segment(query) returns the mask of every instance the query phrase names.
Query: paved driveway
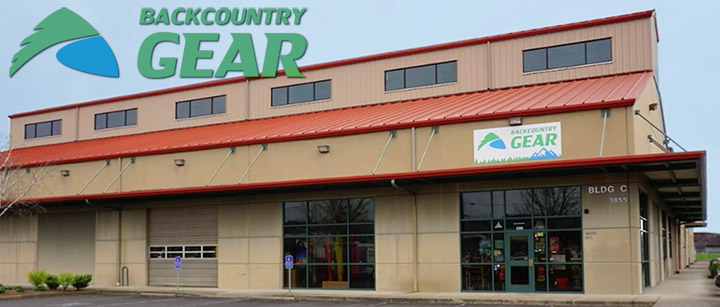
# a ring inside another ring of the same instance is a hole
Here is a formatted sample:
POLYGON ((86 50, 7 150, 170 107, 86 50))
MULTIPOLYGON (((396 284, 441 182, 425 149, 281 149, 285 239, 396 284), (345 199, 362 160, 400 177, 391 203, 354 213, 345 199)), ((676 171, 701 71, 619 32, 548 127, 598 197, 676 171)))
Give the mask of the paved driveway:
MULTIPOLYGON (((340 302, 318 301, 270 301, 243 299, 211 298, 162 297, 129 295, 79 295, 77 296, 62 296, 0 301, 0 306, 11 307, 39 306, 44 307, 74 307, 93 306, 98 307, 115 306, 126 307, 147 306, 170 307, 197 306, 211 306, 215 307, 230 306, 281 306, 304 307, 316 306, 320 307, 341 306, 380 306, 384 307, 435 306, 465 306, 465 304, 413 304, 366 302, 340 302)), ((505 307, 509 305, 501 305, 505 307)))

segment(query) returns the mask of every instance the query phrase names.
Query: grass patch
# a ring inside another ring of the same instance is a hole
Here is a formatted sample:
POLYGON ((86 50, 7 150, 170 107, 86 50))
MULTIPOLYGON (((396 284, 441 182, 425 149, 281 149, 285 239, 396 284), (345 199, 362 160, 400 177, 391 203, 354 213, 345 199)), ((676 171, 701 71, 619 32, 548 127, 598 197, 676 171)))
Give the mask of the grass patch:
POLYGON ((700 261, 713 259, 716 258, 720 258, 720 253, 697 253, 696 256, 696 260, 700 261))

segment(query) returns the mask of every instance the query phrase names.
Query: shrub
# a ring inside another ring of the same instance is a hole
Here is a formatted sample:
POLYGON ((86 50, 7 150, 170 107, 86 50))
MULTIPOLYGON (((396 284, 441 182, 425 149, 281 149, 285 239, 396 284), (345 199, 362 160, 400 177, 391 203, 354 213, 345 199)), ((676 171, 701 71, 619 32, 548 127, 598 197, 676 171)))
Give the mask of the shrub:
POLYGON ((17 292, 24 292, 24 288, 21 286, 15 286, 14 289, 17 292))
POLYGON ((44 285, 38 285, 40 286, 36 286, 31 289, 34 291, 46 291, 48 288, 44 285))
POLYGON ((6 290, 4 286, 0 284, 0 294, 5 293, 6 290))
POLYGON ((81 274, 79 275, 75 275, 74 278, 72 285, 77 290, 87 287, 92 279, 92 275, 90 274, 81 274))
POLYGON ((59 273, 58 277, 61 287, 65 290, 72 284, 74 283, 74 275, 70 273, 59 273))
POLYGON ((43 270, 39 270, 37 271, 31 271, 27 273, 28 280, 33 287, 34 288, 36 288, 44 284, 48 277, 48 274, 43 270))
POLYGON ((60 283, 59 279, 57 275, 49 275, 46 280, 45 283, 49 289, 53 290, 57 289, 60 285, 60 283))

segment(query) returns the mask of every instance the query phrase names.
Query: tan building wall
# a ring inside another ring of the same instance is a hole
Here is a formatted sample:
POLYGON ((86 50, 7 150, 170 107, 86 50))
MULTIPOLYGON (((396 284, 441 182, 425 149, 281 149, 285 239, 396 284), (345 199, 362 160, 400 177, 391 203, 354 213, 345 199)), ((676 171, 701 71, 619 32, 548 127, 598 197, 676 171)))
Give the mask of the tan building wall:
MULTIPOLYGON (((128 158, 110 160, 106 167, 104 161, 97 161, 33 168, 32 172, 42 172, 40 184, 29 193, 27 197, 67 196, 81 194, 101 194, 105 192, 120 192, 205 186, 220 163, 229 152, 229 148, 215 149, 136 157, 134 163, 128 158), (174 159, 185 159, 185 166, 179 167, 174 164, 174 159), (129 165, 116 182, 110 185, 121 169, 129 165), (70 170, 70 176, 64 177, 59 174, 60 170, 70 170), (98 171, 96 178, 90 181, 98 171)), ((350 176, 371 175, 389 136, 389 131, 364 134, 272 143, 258 157, 243 183, 255 183, 350 176), (317 150, 318 145, 330 145, 330 154, 320 154, 317 150)), ((443 125, 432 140, 420 170, 436 170, 469 167, 475 167, 472 148, 473 131, 477 129, 507 127, 507 120, 487 120, 489 121, 443 125)), ((530 124, 560 121, 562 125, 563 159, 595 158, 599 156, 603 120, 600 109, 569 113, 524 117, 523 124, 530 124)), ((378 174, 412 172, 412 129, 401 129, 390 143, 378 169, 378 174)), ((626 114, 632 112, 624 108, 614 108, 607 120, 603 156, 622 156, 632 154, 629 145, 632 141, 628 134, 626 114)), ((237 184, 250 163, 261 149, 261 145, 237 146, 210 185, 228 185, 237 184)), ((418 165, 431 133, 430 126, 415 129, 415 160, 418 165)))
POLYGON ((38 269, 46 271, 51 274, 57 274, 65 272, 76 274, 94 274, 96 249, 95 244, 95 212, 91 211, 83 212, 43 214, 38 216, 38 269))
POLYGON ((115 286, 119 282, 118 275, 118 265, 120 246, 120 211, 96 211, 95 222, 95 263, 93 282, 95 286, 115 286))
MULTIPOLYGON (((470 191, 570 185, 580 185, 582 189, 582 208, 589 211, 583 214, 583 231, 584 293, 589 294, 638 294, 642 292, 639 232, 639 189, 646 188, 646 181, 641 175, 627 174, 608 174, 580 176, 516 179, 420 186, 415 188, 416 196, 390 188, 351 190, 341 190, 203 199, 185 199, 117 204, 131 207, 122 211, 121 265, 129 267, 131 287, 147 285, 147 212, 148 208, 208 205, 218 206, 218 287, 246 289, 281 289, 283 280, 282 259, 282 205, 284 201, 370 196, 375 198, 376 291, 413 291, 416 284, 420 292, 459 292, 461 285, 459 214, 459 196, 461 192, 470 191), (589 188, 603 185, 628 185, 628 191, 611 194, 590 194, 589 188), (609 197, 628 196, 628 203, 612 203, 609 197)), ((118 212, 102 209, 95 213, 95 245, 94 252, 95 284, 99 286, 112 286, 116 283, 117 235, 118 212)), ((30 248, 36 245, 32 238, 36 234, 37 222, 13 223, 13 219, 0 219, 3 244, 19 245, 16 233, 31 234, 27 239, 30 248)), ((25 267, 23 273, 36 267, 35 263, 18 263, 19 259, 8 255, 4 247, 0 263, 4 269, 0 282, 20 282, 10 268, 25 267)), ((658 210, 654 200, 656 195, 648 193, 651 200, 650 217, 651 237, 657 233, 656 217, 658 210)), ((652 258, 651 272, 654 286, 660 281, 659 252, 654 252, 652 258)), ((659 243, 651 243, 651 250, 656 249, 659 243)), ((688 254, 684 248, 681 253, 688 254)))
POLYGON ((333 109, 411 99, 566 80, 624 73, 654 69, 657 65, 656 41, 657 37, 653 17, 623 22, 453 48, 327 68, 305 72, 305 79, 291 79, 284 76, 266 79, 258 79, 152 96, 14 118, 10 120, 11 146, 24 147, 188 127, 333 109), (612 62, 529 73, 522 73, 522 50, 591 40, 612 37, 612 62), (457 82, 410 89, 391 91, 384 91, 384 71, 442 62, 457 61, 457 82), (332 80, 331 99, 327 100, 276 107, 271 107, 271 88, 323 80, 332 80), (227 112, 221 115, 179 120, 175 120, 175 102, 208 97, 227 94, 227 112), (138 107, 138 122, 136 126, 94 131, 94 114, 122 110, 138 107), (63 118, 63 131, 61 136, 38 139, 24 140, 24 124, 63 118))
POLYGON ((6 285, 11 284, 28 285, 27 273, 37 269, 37 264, 38 216, 19 216, 5 215, 0 218, 0 283, 6 285))

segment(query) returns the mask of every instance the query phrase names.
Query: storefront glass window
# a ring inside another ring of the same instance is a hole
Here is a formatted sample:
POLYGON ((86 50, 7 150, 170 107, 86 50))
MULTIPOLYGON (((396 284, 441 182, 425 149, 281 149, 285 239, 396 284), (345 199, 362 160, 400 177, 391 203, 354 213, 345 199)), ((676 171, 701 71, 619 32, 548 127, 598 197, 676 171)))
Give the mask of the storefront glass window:
MULTIPOLYGON (((291 278, 293 287, 302 288, 342 289, 353 288, 373 289, 375 284, 374 200, 370 198, 355 198, 351 199, 316 200, 308 201, 294 201, 284 203, 284 255, 294 256, 295 267, 291 278)), ((284 287, 288 286, 288 275, 283 273, 284 287)))
POLYGON ((582 213, 580 188, 576 186, 468 192, 461 194, 461 250, 462 290, 510 291, 509 285, 529 285, 531 291, 561 291, 565 292, 582 291, 582 213), (524 269, 516 263, 530 260, 534 262, 532 269, 524 269), (515 245, 514 252, 523 251, 523 255, 515 254, 508 256, 506 250, 515 245))

